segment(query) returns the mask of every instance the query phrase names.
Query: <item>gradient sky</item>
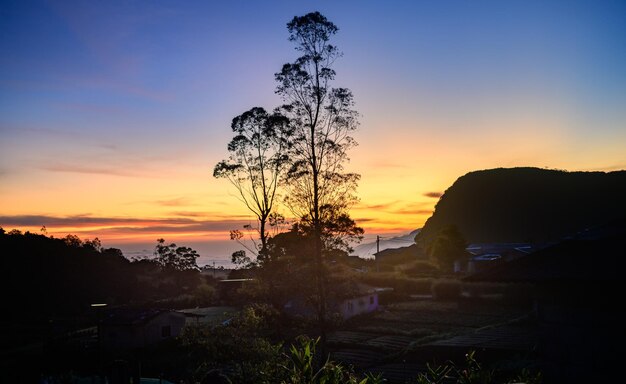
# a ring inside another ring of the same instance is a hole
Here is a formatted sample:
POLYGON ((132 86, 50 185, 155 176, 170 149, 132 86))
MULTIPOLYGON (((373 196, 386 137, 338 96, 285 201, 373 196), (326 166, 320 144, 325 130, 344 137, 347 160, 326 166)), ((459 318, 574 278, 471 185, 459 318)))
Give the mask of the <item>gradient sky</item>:
POLYGON ((350 168, 362 174, 359 192, 361 203, 351 211, 370 239, 378 234, 404 233, 421 226, 431 213, 438 196, 460 176, 472 170, 498 167, 531 166, 575 170, 613 170, 626 168, 626 1, 219 1, 3 1, 0 10, 0 227, 36 231, 43 225, 57 237, 72 232, 83 238, 100 237, 106 246, 121 247, 128 256, 153 248, 157 237, 198 248, 205 260, 224 259, 237 247, 228 241, 228 231, 253 219, 238 202, 228 182, 211 178, 213 165, 227 155, 231 118, 256 105, 271 109, 279 103, 272 74, 297 57, 284 25, 294 16, 318 10, 341 28, 334 41, 345 54, 337 63, 337 86, 349 87, 354 93, 362 123, 355 137, 360 145, 352 151, 350 168))

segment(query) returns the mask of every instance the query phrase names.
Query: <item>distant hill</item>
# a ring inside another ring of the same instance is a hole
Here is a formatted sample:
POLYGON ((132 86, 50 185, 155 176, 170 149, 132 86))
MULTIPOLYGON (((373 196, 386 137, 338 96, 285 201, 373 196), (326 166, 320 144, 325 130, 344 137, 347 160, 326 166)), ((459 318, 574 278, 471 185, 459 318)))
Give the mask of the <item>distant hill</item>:
MULTIPOLYGON (((414 244, 414 240, 416 236, 420 231, 420 229, 416 229, 405 235, 387 238, 388 237, 381 237, 379 247, 380 251, 391 249, 395 249, 408 247, 414 244)), ((362 258, 373 258, 376 252, 376 240, 367 243, 363 243, 355 247, 352 255, 358 256, 362 258)))
POLYGON ((427 220, 417 239, 419 244, 428 245, 443 226, 455 224, 469 243, 508 242, 542 242, 558 240, 594 226, 603 224, 611 220, 626 217, 626 171, 606 172, 571 172, 533 168, 501 168, 471 172, 461 177, 441 196, 432 216, 427 220))

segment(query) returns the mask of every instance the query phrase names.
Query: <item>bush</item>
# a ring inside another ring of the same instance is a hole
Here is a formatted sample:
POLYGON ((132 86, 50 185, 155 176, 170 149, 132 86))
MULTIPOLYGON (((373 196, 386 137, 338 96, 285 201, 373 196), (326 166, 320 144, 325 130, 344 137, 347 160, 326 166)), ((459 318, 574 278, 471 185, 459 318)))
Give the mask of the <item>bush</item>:
POLYGON ((394 290, 391 292, 384 292, 379 295, 379 303, 384 304, 406 299, 410 294, 430 294, 431 290, 432 278, 409 278, 402 274, 398 273, 370 273, 359 277, 360 282, 377 287, 388 287, 394 290))
POLYGON ((495 295, 503 293, 504 287, 502 284, 489 283, 475 282, 470 283, 466 283, 463 285, 463 289, 470 297, 475 298, 480 298, 486 295, 495 295))
POLYGON ((504 290, 504 296, 507 303, 518 305, 528 305, 532 304, 533 300, 533 287, 529 284, 517 284, 511 283, 505 285, 504 290))
POLYGON ((214 287, 205 283, 203 283, 197 286, 195 293, 196 301, 196 306, 208 306, 214 303, 215 299, 216 291, 214 287))
POLYGON ((396 280, 394 288, 399 294, 404 294, 408 295, 413 294, 427 294, 431 293, 432 279, 428 278, 404 278, 396 280))
POLYGON ((456 280, 437 280, 432 285, 432 290, 433 298, 440 300, 454 300, 459 298, 461 294, 461 283, 456 280))
POLYGON ((358 378, 351 367, 347 367, 329 360, 319 367, 319 354, 316 355, 316 346, 319 340, 312 340, 305 336, 301 336, 296 339, 296 344, 291 346, 288 357, 287 363, 282 368, 287 379, 281 382, 285 384, 315 384, 319 383, 334 384, 379 384, 383 382, 382 374, 376 376, 368 373, 363 379, 358 378))
POLYGON ((429 262, 425 261, 416 261, 416 262, 404 270, 404 271, 407 276, 414 277, 431 276, 435 276, 439 274, 439 269, 433 264, 429 262))

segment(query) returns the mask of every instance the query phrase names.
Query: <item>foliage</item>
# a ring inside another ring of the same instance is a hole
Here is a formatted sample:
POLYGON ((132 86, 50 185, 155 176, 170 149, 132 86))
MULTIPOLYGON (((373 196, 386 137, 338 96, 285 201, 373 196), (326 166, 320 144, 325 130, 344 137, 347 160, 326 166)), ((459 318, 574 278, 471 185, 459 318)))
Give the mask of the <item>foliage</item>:
POLYGON ((203 380, 207 377, 215 376, 216 371, 227 377, 234 383, 273 383, 279 381, 282 376, 281 367, 284 363, 284 357, 281 344, 274 344, 270 339, 277 321, 277 313, 269 307, 256 305, 245 308, 230 320, 222 325, 214 327, 203 326, 187 327, 180 339, 175 360, 171 362, 173 370, 182 366, 184 371, 181 375, 191 378, 194 382, 203 380))
POLYGON ((316 349, 319 339, 313 340, 305 336, 300 336, 291 347, 287 363, 284 367, 287 378, 280 383, 283 384, 377 384, 383 382, 382 375, 377 375, 367 374, 365 378, 359 380, 352 370, 332 361, 328 360, 320 367, 316 368, 319 364, 316 363, 316 349))
MULTIPOLYGON (((264 260, 269 233, 266 227, 268 220, 274 225, 279 221, 270 219, 278 217, 274 207, 279 183, 288 160, 286 151, 289 144, 290 130, 289 120, 278 112, 270 114, 260 107, 255 107, 234 118, 231 125, 235 136, 228 145, 229 158, 220 162, 215 166, 213 175, 217 178, 227 178, 237 190, 240 201, 255 215, 259 224, 258 230, 261 242, 259 249, 250 249, 255 256, 258 252, 260 263, 264 260)), ((242 236, 241 231, 231 232, 231 239, 240 240, 242 236)))
POLYGON ((14 230, 7 233, 0 231, 0 246, 7 254, 2 259, 2 283, 3 301, 7 307, 12 309, 7 316, 27 317, 32 320, 44 319, 52 315, 61 316, 86 312, 92 303, 122 304, 128 302, 132 299, 137 287, 136 277, 131 273, 129 260, 125 259, 119 249, 110 248, 104 249, 96 241, 82 241, 76 236, 69 236, 63 239, 53 238, 38 234, 14 230))
POLYGON ((196 260, 199 256, 197 252, 191 248, 182 246, 180 247, 173 243, 166 245, 164 239, 160 237, 157 241, 154 253, 159 264, 165 268, 170 268, 178 271, 193 270, 197 270, 199 269, 197 265, 196 260))
POLYGON ((543 381, 541 372, 534 372, 524 369, 511 379, 503 379, 501 373, 491 369, 488 369, 478 362, 475 356, 475 351, 470 351, 465 356, 464 364, 459 366, 452 362, 435 366, 428 364, 426 373, 420 373, 416 379, 416 384, 442 384, 446 383, 469 384, 523 383, 532 384, 539 384, 543 381))
POLYGON ((312 258, 315 266, 313 275, 319 300, 317 310, 322 336, 322 349, 324 346, 327 291, 323 262, 324 246, 345 246, 342 236, 357 239, 361 234, 346 212, 356 200, 355 189, 360 176, 355 173, 346 172, 344 166, 348 159, 348 150, 357 144, 350 135, 358 124, 352 93, 347 88, 332 88, 331 84, 335 77, 333 62, 342 55, 337 47, 331 44, 331 37, 339 30, 335 25, 318 12, 313 12, 300 17, 294 17, 287 25, 290 41, 294 42, 301 56, 291 63, 284 64, 280 72, 275 74, 277 85, 276 92, 285 103, 281 108, 281 112, 290 119, 293 135, 289 150, 290 165, 285 180, 287 185, 286 204, 295 217, 299 219, 303 229, 310 229, 312 258), (330 238, 324 236, 324 228, 329 229, 330 238))
MULTIPOLYGON (((255 262, 243 250, 233 253, 233 261, 255 272, 259 282, 255 290, 249 293, 264 295, 278 307, 286 300, 285 294, 298 293, 315 306, 322 335, 322 347, 325 336, 328 276, 325 260, 345 256, 350 252, 350 241, 360 241, 364 231, 348 216, 348 210, 357 200, 355 192, 360 175, 345 171, 348 150, 357 144, 350 135, 358 124, 352 93, 347 88, 332 88, 331 84, 335 77, 334 62, 342 54, 329 40, 339 29, 317 11, 300 17, 296 16, 287 25, 289 36, 300 56, 294 62, 285 64, 275 76, 277 83, 276 92, 285 103, 270 114, 261 108, 254 108, 233 119, 232 128, 236 135, 228 146, 230 159, 218 163, 214 170, 214 176, 228 178, 237 189, 244 205, 255 214, 259 223, 260 247, 248 248, 253 254, 260 251, 255 262), (280 182, 284 188, 285 203, 297 221, 288 233, 274 241, 266 230, 266 223, 278 225, 285 222, 276 212, 274 202, 278 192, 280 182), (303 278, 310 275, 314 280, 303 278)), ((244 236, 242 230, 231 231, 231 240, 241 241, 244 236)))
POLYGON ((466 251, 467 244, 462 235, 456 226, 451 225, 442 228, 430 246, 429 250, 431 258, 439 267, 443 271, 448 272, 452 271, 454 262, 459 261, 465 261, 469 259, 469 255, 466 251))
POLYGON ((432 293, 434 298, 440 300, 453 300, 458 299, 461 295, 461 283, 456 280, 451 280, 443 279, 435 281, 432 285, 432 293))
POLYGON ((358 279, 364 283, 378 287, 389 287, 394 289, 394 292, 404 295, 415 294, 427 294, 431 293, 431 286, 434 279, 428 278, 412 278, 400 273, 388 273, 390 272, 374 273, 370 272, 359 276, 358 279))
POLYGON ((404 273, 411 277, 432 276, 436 276, 438 273, 438 269, 433 263, 426 261, 416 261, 406 268, 404 269, 404 273))
POLYGON ((195 306, 201 307, 210 305, 215 303, 216 290, 213 286, 206 283, 200 283, 196 288, 194 296, 195 296, 196 300, 195 306))

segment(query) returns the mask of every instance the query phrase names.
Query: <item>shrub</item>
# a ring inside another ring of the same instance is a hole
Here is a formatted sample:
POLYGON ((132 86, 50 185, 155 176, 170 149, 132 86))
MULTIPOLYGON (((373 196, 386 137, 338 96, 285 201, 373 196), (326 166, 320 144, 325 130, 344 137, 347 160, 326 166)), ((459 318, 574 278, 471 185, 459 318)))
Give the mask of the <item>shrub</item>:
POLYGON ((434 298, 438 300, 454 300, 459 298, 461 294, 461 283, 456 280, 437 280, 432 285, 432 293, 434 298))
POLYGON ((431 292, 432 279, 428 278, 421 278, 417 279, 413 278, 403 278, 401 279, 397 279, 395 283, 394 288, 398 293, 403 294, 427 294, 431 292))
POLYGON ((476 282, 471 283, 465 283, 463 286, 463 290, 468 293, 469 297, 475 298, 479 298, 485 295, 503 294, 504 286, 501 284, 488 283, 476 282))
POLYGON ((407 276, 413 277, 430 276, 435 276, 439 273, 439 269, 433 264, 429 262, 425 261, 416 261, 410 266, 404 270, 407 276))
POLYGON ((358 378, 351 367, 347 367, 329 360, 327 360, 320 368, 316 361, 319 355, 316 356, 316 346, 319 340, 312 340, 305 336, 301 336, 296 339, 296 345, 292 345, 288 357, 287 364, 283 366, 284 373, 287 379, 280 382, 284 384, 314 384, 318 383, 335 384, 378 384, 383 382, 382 374, 377 376, 368 373, 362 380, 358 378))
POLYGON ((215 302, 215 297, 216 291, 214 287, 205 283, 201 283, 196 289, 195 293, 196 301, 196 305, 201 306, 206 306, 210 305, 215 302))
POLYGON ((519 305, 530 305, 533 301, 533 287, 528 284, 517 284, 511 283, 505 285, 504 290, 504 296, 507 303, 519 305))

